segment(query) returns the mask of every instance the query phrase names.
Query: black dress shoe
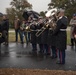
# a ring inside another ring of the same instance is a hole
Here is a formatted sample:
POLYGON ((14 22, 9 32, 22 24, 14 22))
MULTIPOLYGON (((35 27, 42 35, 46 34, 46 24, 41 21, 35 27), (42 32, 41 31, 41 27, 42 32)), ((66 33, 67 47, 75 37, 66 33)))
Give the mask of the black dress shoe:
POLYGON ((50 55, 50 53, 47 53, 47 55, 50 55))
POLYGON ((32 52, 33 57, 34 56, 37 56, 37 52, 32 52))
POLYGON ((56 64, 61 64, 61 62, 57 61, 56 64))
POLYGON ((66 63, 61 63, 63 65, 66 63))
POLYGON ((44 52, 40 51, 38 52, 41 54, 44 52))
POLYGON ((55 63, 58 64, 64 65, 66 63, 62 63, 58 61, 58 62, 55 63))
POLYGON ((51 59, 53 59, 57 58, 57 56, 51 56, 51 59))
POLYGON ((8 46, 8 43, 3 43, 3 45, 8 46))
POLYGON ((24 44, 24 42, 21 42, 21 44, 24 44))
POLYGON ((51 56, 51 59, 54 59, 54 56, 51 56))

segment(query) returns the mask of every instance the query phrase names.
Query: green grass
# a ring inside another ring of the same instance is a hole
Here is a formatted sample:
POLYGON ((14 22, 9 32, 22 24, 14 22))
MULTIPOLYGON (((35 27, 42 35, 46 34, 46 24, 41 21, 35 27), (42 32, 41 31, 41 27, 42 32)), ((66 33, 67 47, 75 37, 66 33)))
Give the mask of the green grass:
POLYGON ((9 32, 9 42, 14 42, 15 40, 15 33, 13 32, 9 32))
MULTIPOLYGON (((13 32, 9 32, 9 42, 15 42, 15 33, 13 32)), ((18 38, 19 43, 20 41, 20 39, 18 35, 19 40, 18 38)))
POLYGON ((67 44, 70 45, 71 44, 70 39, 70 31, 67 31, 67 44))
MULTIPOLYGON (((9 42, 15 42, 15 33, 13 32, 9 32, 9 42)), ((67 31, 67 44, 70 45, 70 31, 67 31)), ((20 43, 20 38, 18 40, 20 43)), ((18 37, 19 37, 19 36, 18 35, 18 37)))

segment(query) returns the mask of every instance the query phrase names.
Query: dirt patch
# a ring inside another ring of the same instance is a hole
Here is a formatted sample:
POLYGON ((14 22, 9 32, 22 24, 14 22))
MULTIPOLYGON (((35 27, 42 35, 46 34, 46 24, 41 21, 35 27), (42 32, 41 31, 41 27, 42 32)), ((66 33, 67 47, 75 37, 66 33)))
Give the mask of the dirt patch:
POLYGON ((24 69, 0 69, 0 75, 76 75, 76 71, 70 71, 56 70, 38 70, 24 69))

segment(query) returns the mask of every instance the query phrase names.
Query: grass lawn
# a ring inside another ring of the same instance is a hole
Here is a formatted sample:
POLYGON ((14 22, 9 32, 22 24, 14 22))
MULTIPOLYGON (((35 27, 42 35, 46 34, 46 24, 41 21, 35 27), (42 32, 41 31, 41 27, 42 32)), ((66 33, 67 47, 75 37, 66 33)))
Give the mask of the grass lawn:
POLYGON ((67 44, 70 45, 71 44, 70 39, 70 31, 67 31, 67 44))
MULTIPOLYGON (((15 32, 9 32, 9 42, 15 42, 15 32)), ((20 38, 18 40, 20 43, 20 38)), ((18 36, 19 38, 19 35, 18 36)))
MULTIPOLYGON (((15 33, 14 32, 9 32, 9 42, 15 42, 15 33)), ((70 45, 70 31, 67 31, 67 44, 70 45)), ((20 42, 20 38, 19 38, 19 42, 20 42)), ((18 36, 19 37, 19 36, 18 36)))
POLYGON ((13 32, 9 32, 9 42, 15 42, 15 33, 13 32))

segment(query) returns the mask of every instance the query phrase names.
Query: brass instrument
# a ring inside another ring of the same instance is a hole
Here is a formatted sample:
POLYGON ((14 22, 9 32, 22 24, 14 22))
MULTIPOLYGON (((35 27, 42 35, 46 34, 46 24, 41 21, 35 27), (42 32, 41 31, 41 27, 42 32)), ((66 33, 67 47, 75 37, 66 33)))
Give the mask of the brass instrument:
POLYGON ((56 16, 55 15, 57 11, 57 9, 53 9, 51 10, 46 13, 46 17, 51 17, 51 18, 47 23, 43 23, 45 24, 36 34, 37 37, 41 35, 46 29, 50 27, 52 31, 53 30, 56 28, 56 21, 55 20, 56 16))
POLYGON ((49 24, 45 24, 42 28, 37 31, 36 36, 37 37, 38 37, 48 28, 49 24))
POLYGON ((46 17, 49 17, 57 13, 58 10, 56 8, 52 8, 54 9, 50 9, 46 14, 45 13, 46 17))
POLYGON ((56 27, 56 22, 53 18, 49 23, 49 29, 50 27, 53 31, 56 27))
POLYGON ((25 31, 29 32, 33 30, 29 27, 32 25, 37 25, 35 21, 31 22, 30 24, 25 27, 25 31))
POLYGON ((36 37, 38 37, 47 29, 51 28, 51 30, 54 30, 56 27, 56 20, 55 22, 53 18, 46 23, 45 24, 40 30, 38 30, 37 34, 36 32, 36 37))
POLYGON ((0 39, 2 37, 2 33, 0 31, 0 39))
POLYGON ((25 29, 25 31, 30 32, 31 31, 30 26, 26 26, 25 29))

